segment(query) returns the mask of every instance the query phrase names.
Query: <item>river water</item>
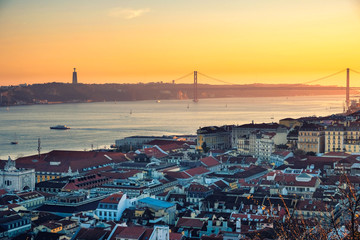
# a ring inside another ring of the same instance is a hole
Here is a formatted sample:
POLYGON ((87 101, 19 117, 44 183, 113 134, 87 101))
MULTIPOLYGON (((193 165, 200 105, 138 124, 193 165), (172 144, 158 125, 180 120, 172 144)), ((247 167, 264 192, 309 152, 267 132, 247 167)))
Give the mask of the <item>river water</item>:
POLYGON ((199 127, 215 125, 250 123, 253 119, 255 123, 270 122, 276 122, 280 119, 288 117, 317 116, 324 116, 341 112, 343 107, 344 96, 328 96, 243 98, 202 99, 197 103, 188 100, 138 101, 87 103, 43 105, 17 106, 6 108, 0 107, 0 159, 6 159, 10 155, 14 160, 18 157, 37 153, 38 139, 41 138, 41 152, 47 152, 53 150, 90 150, 91 148, 108 147, 117 139, 135 135, 145 135, 149 136, 160 135, 195 134, 199 127), (68 130, 49 130, 51 125, 67 125, 72 128, 68 130), (19 143, 16 146, 9 143, 15 140, 19 143))

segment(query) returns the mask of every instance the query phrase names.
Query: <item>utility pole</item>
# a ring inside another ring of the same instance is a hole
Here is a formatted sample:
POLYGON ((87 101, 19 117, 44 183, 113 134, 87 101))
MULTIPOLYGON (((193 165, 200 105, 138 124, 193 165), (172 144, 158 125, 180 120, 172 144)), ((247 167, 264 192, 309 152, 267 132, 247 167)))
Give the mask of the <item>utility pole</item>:
POLYGON ((39 137, 38 139, 38 146, 37 151, 38 149, 38 155, 40 161, 41 149, 41 141, 39 137))

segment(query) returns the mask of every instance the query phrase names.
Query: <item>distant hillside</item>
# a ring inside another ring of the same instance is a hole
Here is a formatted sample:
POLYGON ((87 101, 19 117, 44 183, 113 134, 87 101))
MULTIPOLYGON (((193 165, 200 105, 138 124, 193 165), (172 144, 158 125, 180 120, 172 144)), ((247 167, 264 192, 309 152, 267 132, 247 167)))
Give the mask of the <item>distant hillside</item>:
MULTIPOLYGON (((138 84, 81 84, 47 83, 45 84, 36 84, 25 86, 1 87, 0 90, 1 95, 0 102, 2 106, 21 104, 58 103, 80 102, 103 101, 124 101, 147 100, 178 99, 184 99, 193 98, 193 84, 170 84, 160 83, 138 84)), ((214 85, 198 84, 198 98, 205 98, 243 97, 266 97, 289 96, 324 95, 332 95, 345 94, 345 88, 341 87, 331 87, 298 85, 272 85, 262 84, 240 85, 214 85)))

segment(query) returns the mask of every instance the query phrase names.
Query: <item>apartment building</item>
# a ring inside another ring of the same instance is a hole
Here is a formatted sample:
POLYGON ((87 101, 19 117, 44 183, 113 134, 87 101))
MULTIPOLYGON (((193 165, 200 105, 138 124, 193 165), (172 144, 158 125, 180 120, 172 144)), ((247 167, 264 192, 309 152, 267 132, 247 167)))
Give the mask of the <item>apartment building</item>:
POLYGON ((298 140, 298 149, 300 149, 306 152, 323 153, 324 153, 325 149, 325 132, 324 127, 314 124, 305 124, 299 129, 298 140))

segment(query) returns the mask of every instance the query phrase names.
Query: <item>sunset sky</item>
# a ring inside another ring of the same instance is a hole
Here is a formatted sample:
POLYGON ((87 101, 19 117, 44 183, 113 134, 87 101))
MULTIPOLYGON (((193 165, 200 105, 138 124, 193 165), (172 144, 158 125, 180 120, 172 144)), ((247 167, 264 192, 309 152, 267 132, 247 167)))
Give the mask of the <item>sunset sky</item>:
MULTIPOLYGON (((0 0, 0 85, 27 83, 62 82, 71 82, 73 66, 78 69, 78 80, 82 83, 128 83, 160 81, 168 82, 195 70, 225 81, 239 84, 256 83, 299 83, 313 80, 349 67, 360 72, 360 0, 304 0, 300 1, 278 0, 183 0, 179 1, 165 0, 65 0, 58 1, 38 0, 0 0)), ((345 85, 345 73, 317 83, 321 84, 345 85)), ((360 86, 360 74, 352 73, 352 86, 360 86)), ((200 83, 217 83, 203 78, 199 78, 200 83)), ((191 77, 186 80, 191 83, 191 77)))

